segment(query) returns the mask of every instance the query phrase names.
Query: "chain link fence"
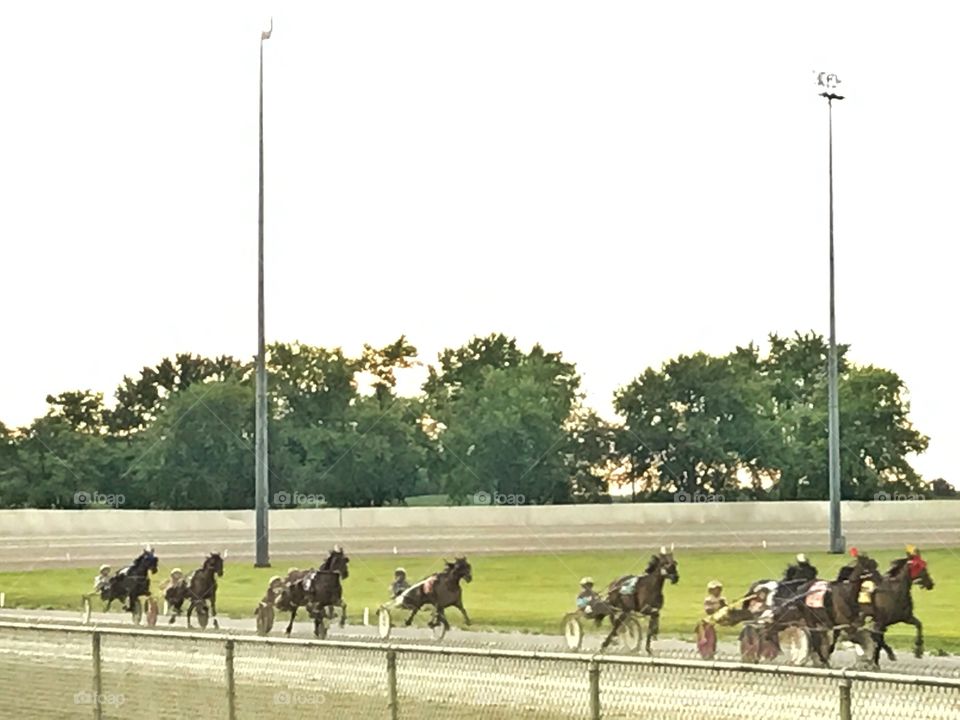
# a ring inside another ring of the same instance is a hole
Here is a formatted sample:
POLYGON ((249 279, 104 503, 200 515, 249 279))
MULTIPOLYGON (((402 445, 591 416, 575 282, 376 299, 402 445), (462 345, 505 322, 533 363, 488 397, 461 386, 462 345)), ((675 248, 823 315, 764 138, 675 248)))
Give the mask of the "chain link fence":
POLYGON ((0 622, 0 718, 22 719, 77 718, 100 720, 124 717, 246 719, 269 717, 279 720, 324 716, 399 719, 627 718, 642 717, 727 720, 755 718, 890 720, 907 718, 960 719, 960 679, 658 658, 589 655, 272 638, 0 622))

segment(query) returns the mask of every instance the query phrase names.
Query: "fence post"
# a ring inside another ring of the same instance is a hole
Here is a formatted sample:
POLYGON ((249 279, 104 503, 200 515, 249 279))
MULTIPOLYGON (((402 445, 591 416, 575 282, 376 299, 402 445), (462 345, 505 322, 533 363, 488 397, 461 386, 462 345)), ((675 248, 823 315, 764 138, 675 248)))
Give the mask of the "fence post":
POLYGON ((234 657, 235 641, 227 638, 225 648, 225 679, 228 707, 228 716, 229 720, 236 720, 236 699, 234 669, 234 657))
POLYGON ((599 681, 600 675, 600 670, 598 662, 593 658, 589 663, 588 670, 590 693, 590 716, 591 720, 600 720, 601 716, 600 701, 600 685, 599 681))
POLYGON ((92 651, 93 673, 93 716, 95 720, 102 720, 102 710, 101 703, 103 691, 102 686, 101 636, 100 632, 92 632, 92 651))
POLYGON ((392 649, 388 649, 386 654, 387 664, 387 677, 389 701, 389 716, 391 720, 398 720, 397 683, 396 660, 396 651, 392 649))
POLYGON ((839 691, 839 698, 840 702, 839 706, 840 712, 839 716, 841 720, 851 720, 852 716, 851 701, 851 680, 846 677, 840 678, 839 691))

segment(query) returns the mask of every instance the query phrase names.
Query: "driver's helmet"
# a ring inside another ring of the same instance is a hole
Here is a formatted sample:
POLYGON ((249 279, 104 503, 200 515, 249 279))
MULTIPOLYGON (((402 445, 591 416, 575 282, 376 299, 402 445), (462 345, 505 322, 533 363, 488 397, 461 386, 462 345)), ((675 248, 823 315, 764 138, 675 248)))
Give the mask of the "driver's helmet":
POLYGON ((906 554, 911 557, 915 556, 919 557, 920 553, 916 546, 912 544, 908 544, 905 548, 906 554))
POLYGON ((170 573, 171 577, 176 576, 178 577, 183 575, 183 571, 179 568, 175 568, 170 573))
POLYGON ((595 583, 592 577, 587 576, 580 579, 580 585, 584 587, 591 586, 595 583))
POLYGON ((724 588, 721 582, 717 580, 711 580, 707 585, 707 590, 710 591, 724 588))
POLYGON ((111 566, 109 565, 104 564, 100 566, 99 571, 101 575, 105 572, 109 572, 111 570, 111 566))
POLYGON ((796 560, 798 564, 807 564, 808 560, 807 556, 803 553, 798 553, 796 556, 796 560))
POLYGON ((397 567, 394 572, 394 575, 398 577, 400 576, 404 576, 406 575, 406 571, 405 569, 401 567, 397 567))

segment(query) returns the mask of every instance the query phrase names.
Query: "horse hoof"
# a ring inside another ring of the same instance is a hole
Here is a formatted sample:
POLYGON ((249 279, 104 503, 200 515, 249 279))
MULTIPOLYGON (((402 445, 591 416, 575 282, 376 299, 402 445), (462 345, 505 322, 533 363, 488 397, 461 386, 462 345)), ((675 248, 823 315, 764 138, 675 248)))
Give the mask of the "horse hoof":
POLYGON ((914 657, 920 659, 922 659, 924 652, 922 648, 916 648, 914 651, 914 657))

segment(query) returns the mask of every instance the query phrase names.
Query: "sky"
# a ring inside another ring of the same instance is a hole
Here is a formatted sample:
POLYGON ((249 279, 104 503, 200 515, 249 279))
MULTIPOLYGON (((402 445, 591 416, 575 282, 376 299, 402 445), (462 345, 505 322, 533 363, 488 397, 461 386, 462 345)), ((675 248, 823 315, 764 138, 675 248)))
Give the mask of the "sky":
POLYGON ((579 367, 589 402, 609 417, 612 392, 648 367, 699 349, 719 354, 776 332, 828 331, 827 107, 817 95, 814 71, 835 72, 842 80, 834 117, 838 341, 851 344, 851 359, 894 369, 906 380, 916 427, 931 437, 930 450, 914 464, 928 478, 960 479, 954 331, 960 152, 955 10, 949 4, 827 3, 443 2, 165 3, 162 10, 126 3, 23 3, 5 9, 3 109, 0 113, 0 295, 4 337, 0 363, 0 421, 18 426, 45 412, 45 395, 84 387, 110 394, 123 376, 180 351, 251 358, 256 350, 257 119, 260 32, 274 19, 273 36, 264 43, 266 298, 268 340, 294 340, 358 352, 364 342, 384 344, 405 333, 426 360, 475 336, 499 331, 562 353, 579 367))

